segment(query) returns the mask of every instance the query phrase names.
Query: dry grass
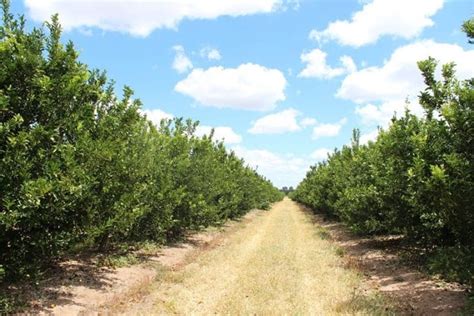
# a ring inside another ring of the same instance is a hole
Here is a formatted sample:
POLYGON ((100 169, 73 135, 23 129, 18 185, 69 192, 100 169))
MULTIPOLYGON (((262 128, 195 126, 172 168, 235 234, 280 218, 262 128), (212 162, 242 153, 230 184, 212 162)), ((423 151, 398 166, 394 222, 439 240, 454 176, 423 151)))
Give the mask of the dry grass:
POLYGON ((349 315, 381 315, 390 313, 381 298, 370 291, 363 288, 361 279, 356 272, 344 269, 334 247, 329 241, 322 239, 315 226, 294 202, 285 199, 241 229, 230 235, 223 245, 201 255, 193 262, 181 269, 169 272, 155 285, 153 297, 153 310, 132 311, 136 314, 203 314, 278 314, 349 315))

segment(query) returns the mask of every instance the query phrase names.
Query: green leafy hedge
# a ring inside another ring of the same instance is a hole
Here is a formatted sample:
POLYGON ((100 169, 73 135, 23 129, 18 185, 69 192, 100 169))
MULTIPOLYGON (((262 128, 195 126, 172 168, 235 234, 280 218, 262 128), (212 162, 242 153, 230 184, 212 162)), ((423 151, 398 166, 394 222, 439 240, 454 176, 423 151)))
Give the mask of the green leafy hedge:
MULTIPOLYGON (((426 84, 426 89, 420 93, 419 100, 425 111, 426 118, 418 118, 407 111, 401 118, 394 118, 388 130, 381 130, 376 140, 366 145, 359 144, 359 133, 356 129, 351 144, 333 152, 326 161, 313 166, 291 197, 317 210, 325 212, 344 221, 355 231, 361 233, 400 233, 423 246, 433 254, 430 267, 444 274, 474 285, 474 185, 474 79, 460 81, 455 78, 455 64, 444 65, 441 70, 442 80, 435 79, 437 62, 431 58, 418 63, 426 84)), ((472 20, 463 24, 466 31, 472 24, 472 20)))
POLYGON ((72 43, 61 44, 61 29, 56 16, 43 28, 26 31, 23 18, 15 19, 9 12, 9 2, 2 0, 3 23, 0 30, 0 279, 10 280, 30 274, 62 253, 74 247, 93 247, 105 249, 118 242, 150 240, 162 242, 179 235, 186 229, 202 227, 240 216, 252 208, 264 208, 282 197, 277 189, 218 142, 212 140, 212 136, 195 137, 196 123, 179 119, 164 121, 157 128, 140 113, 140 101, 133 98, 133 91, 125 86, 122 99, 117 98, 112 85, 101 71, 91 70, 78 60, 78 54, 72 43))

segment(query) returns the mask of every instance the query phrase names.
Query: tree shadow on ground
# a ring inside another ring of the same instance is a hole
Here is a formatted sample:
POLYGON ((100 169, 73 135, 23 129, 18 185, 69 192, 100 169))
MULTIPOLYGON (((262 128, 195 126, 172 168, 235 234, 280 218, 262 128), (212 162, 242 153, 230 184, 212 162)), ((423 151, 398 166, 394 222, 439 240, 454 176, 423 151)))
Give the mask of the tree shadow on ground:
MULTIPOLYGON (((461 312, 467 301, 467 288, 457 283, 449 283, 429 276, 421 272, 421 267, 414 261, 407 264, 406 259, 403 255, 408 251, 417 252, 416 248, 410 249, 410 244, 406 242, 402 235, 363 236, 352 233, 345 225, 333 219, 329 219, 322 214, 315 213, 308 208, 304 208, 312 222, 328 232, 332 241, 343 251, 338 251, 343 258, 345 267, 356 270, 363 275, 370 287, 377 289, 395 305, 398 312, 405 315, 454 315, 461 312)), ((359 297, 360 303, 354 305, 354 301, 346 302, 340 306, 341 310, 351 309, 355 306, 365 306, 364 297, 359 297)))
POLYGON ((66 305, 74 303, 69 293, 64 289, 73 286, 81 286, 92 289, 99 290, 105 290, 113 282, 113 278, 106 274, 113 269, 97 266, 97 256, 83 256, 73 258, 57 263, 52 264, 50 268, 42 274, 41 279, 19 282, 12 284, 0 286, 0 297, 15 303, 20 310, 23 308, 31 309, 31 313, 48 313, 47 307, 58 305, 66 305))

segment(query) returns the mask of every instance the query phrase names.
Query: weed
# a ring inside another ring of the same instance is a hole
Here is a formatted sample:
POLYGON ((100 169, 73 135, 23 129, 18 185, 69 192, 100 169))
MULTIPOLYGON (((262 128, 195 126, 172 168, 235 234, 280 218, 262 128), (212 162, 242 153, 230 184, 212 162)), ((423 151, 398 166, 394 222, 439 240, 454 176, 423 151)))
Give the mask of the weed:
POLYGON ((326 228, 318 226, 316 230, 316 233, 321 239, 326 240, 330 240, 331 238, 331 236, 329 232, 326 228))

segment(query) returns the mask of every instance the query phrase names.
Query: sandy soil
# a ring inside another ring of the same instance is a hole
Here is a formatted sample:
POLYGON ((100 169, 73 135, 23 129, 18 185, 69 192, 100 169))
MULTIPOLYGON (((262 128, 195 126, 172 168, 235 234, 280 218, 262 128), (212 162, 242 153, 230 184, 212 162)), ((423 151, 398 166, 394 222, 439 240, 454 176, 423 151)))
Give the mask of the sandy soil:
POLYGON ((390 298, 397 307, 399 313, 405 315, 456 315, 461 311, 467 300, 466 288, 456 283, 448 283, 422 273, 415 267, 407 267, 399 256, 401 249, 401 236, 390 236, 366 238, 354 235, 341 223, 325 219, 319 215, 311 215, 315 224, 325 228, 331 234, 331 240, 344 249, 344 259, 347 267, 359 270, 364 274, 369 286, 378 290, 385 296, 390 298))
POLYGON ((166 271, 178 269, 197 256, 201 252, 217 246, 224 235, 230 234, 241 226, 250 221, 263 211, 254 210, 237 221, 229 221, 223 227, 213 228, 197 233, 191 233, 181 242, 161 248, 155 253, 147 253, 143 263, 115 269, 97 266, 96 256, 84 256, 80 259, 68 260, 61 263, 50 272, 50 277, 40 282, 37 286, 25 285, 11 287, 10 291, 30 302, 24 313, 31 314, 76 315, 96 315, 113 313, 122 310, 123 306, 139 302, 149 294, 150 285, 166 271))

